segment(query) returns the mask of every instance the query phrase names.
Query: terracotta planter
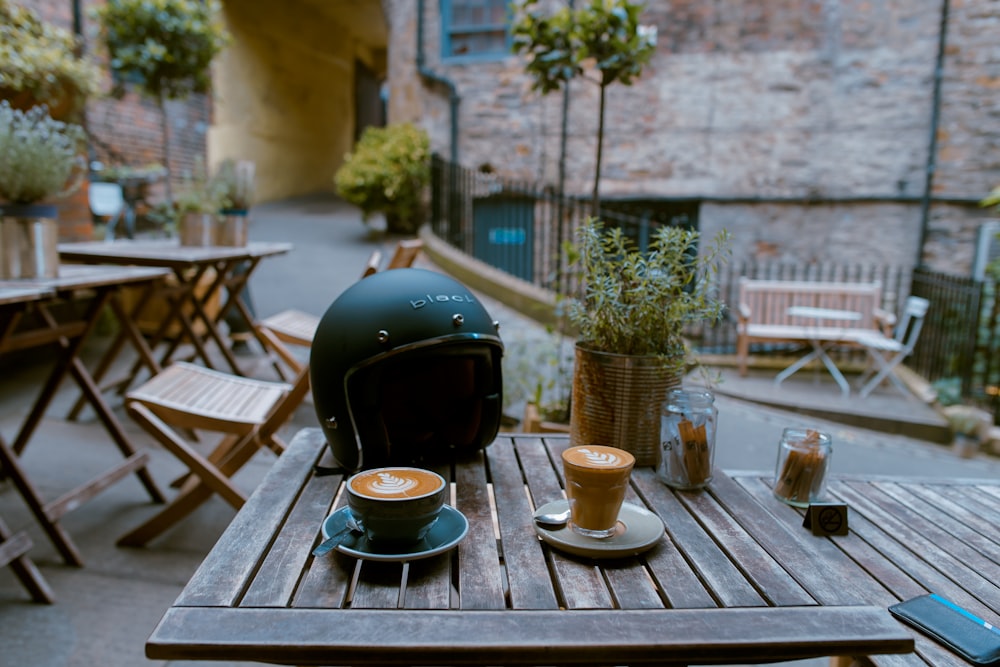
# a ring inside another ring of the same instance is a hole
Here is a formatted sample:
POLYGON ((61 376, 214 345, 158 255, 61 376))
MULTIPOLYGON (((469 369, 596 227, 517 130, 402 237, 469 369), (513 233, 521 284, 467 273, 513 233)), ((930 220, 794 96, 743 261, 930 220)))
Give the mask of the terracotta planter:
POLYGON ((669 388, 680 386, 681 376, 664 371, 660 358, 653 356, 635 356, 606 353, 590 350, 578 343, 575 352, 570 423, 570 440, 573 445, 595 444, 618 447, 635 455, 637 466, 657 466, 660 459, 660 427, 661 411, 669 388))
POLYGON ((187 213, 182 216, 178 224, 178 235, 181 246, 189 246, 202 247, 215 245, 217 218, 216 214, 204 213, 187 213))
POLYGON ((4 279, 34 279, 59 277, 59 257, 57 248, 59 233, 56 207, 47 205, 28 205, 4 204, 0 221, 0 276, 4 279))

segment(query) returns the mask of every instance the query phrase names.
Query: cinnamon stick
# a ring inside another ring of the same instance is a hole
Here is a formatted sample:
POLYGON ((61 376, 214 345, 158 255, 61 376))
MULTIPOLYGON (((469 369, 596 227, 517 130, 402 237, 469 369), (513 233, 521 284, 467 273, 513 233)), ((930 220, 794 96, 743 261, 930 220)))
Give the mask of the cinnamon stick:
POLYGON ((705 424, 694 426, 692 422, 682 419, 678 425, 683 451, 683 463, 687 476, 689 485, 701 484, 706 481, 710 473, 710 454, 705 424))

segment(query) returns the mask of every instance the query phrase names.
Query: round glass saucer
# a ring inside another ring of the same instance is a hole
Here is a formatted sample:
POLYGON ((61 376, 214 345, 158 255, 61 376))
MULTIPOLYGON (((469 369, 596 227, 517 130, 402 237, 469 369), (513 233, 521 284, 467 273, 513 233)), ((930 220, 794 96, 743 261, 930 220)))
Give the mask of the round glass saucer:
MULTIPOLYGON (((635 555, 653 547, 664 534, 664 526, 662 520, 655 514, 645 509, 629 503, 624 503, 619 513, 618 528, 615 534, 610 537, 602 539, 585 537, 573 531, 569 524, 557 529, 547 529, 535 523, 535 530, 542 540, 554 547, 571 554, 593 558, 617 558, 635 555)), ((537 508, 535 515, 565 511, 568 507, 568 500, 557 500, 537 508)))
MULTIPOLYGON (((467 534, 469 525, 467 519, 460 511, 446 504, 442 508, 437 520, 422 540, 410 545, 384 544, 369 541, 364 534, 351 539, 347 539, 336 547, 337 551, 360 559, 382 561, 393 561, 400 562, 427 558, 447 551, 455 547, 467 534)), ((349 508, 343 507, 327 517, 321 527, 322 536, 324 540, 343 529, 350 512, 349 508)))

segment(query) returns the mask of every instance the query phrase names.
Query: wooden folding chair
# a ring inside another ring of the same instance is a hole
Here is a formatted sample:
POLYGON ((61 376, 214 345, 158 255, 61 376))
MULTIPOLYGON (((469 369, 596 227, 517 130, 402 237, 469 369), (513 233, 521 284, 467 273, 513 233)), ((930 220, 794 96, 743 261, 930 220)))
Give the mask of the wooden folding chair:
POLYGON ((292 384, 247 378, 184 362, 176 362, 127 395, 125 403, 128 413, 139 425, 188 467, 190 474, 184 477, 179 495, 155 516, 119 539, 118 545, 142 546, 187 516, 215 492, 238 510, 242 506, 247 496, 231 483, 231 477, 264 445, 279 455, 286 447, 276 433, 300 404, 308 390, 308 370, 302 370, 292 384), (205 430, 222 434, 222 438, 208 455, 203 454, 179 432, 205 430))
POLYGON ((409 239, 398 242, 393 255, 385 269, 407 268, 412 266, 423 246, 422 240, 418 239, 409 239))
MULTIPOLYGON (((303 372, 306 365, 288 346, 289 345, 308 348, 311 344, 321 317, 292 308, 255 322, 255 328, 258 339, 266 350, 274 354, 289 369, 290 373, 279 363, 274 363, 275 369, 284 380, 303 372)), ((381 251, 375 250, 370 254, 360 278, 372 275, 378 271, 382 257, 381 251)))
MULTIPOLYGON (((320 320, 319 316, 293 309, 289 309, 258 321, 255 326, 258 338, 263 346, 279 358, 291 371, 292 376, 302 371, 305 365, 288 346, 308 348, 311 344, 320 320)), ((419 238, 399 241, 385 270, 412 267, 424 244, 419 238)), ((376 249, 370 255, 360 278, 369 276, 377 272, 381 263, 382 253, 376 249)), ((281 365, 276 363, 275 369, 283 379, 288 379, 288 373, 281 365)))
POLYGON ((543 420, 535 403, 525 403, 524 419, 521 430, 526 433, 568 433, 570 429, 568 424, 564 424, 543 420))
POLYGON ((33 545, 29 536, 23 530, 13 534, 0 517, 0 567, 9 565, 14 573, 22 583, 34 601, 42 603, 53 603, 55 599, 53 592, 33 561, 26 554, 33 545))

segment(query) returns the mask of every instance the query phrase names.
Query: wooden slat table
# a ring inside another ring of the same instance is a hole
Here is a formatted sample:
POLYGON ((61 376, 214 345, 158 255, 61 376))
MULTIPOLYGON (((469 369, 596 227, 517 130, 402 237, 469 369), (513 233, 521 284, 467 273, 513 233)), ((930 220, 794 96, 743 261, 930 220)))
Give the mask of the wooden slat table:
MULTIPOLYGON (((135 449, 120 422, 103 397, 93 377, 79 356, 83 344, 107 305, 113 305, 113 311, 121 316, 120 291, 127 286, 151 286, 165 278, 168 273, 165 269, 109 266, 61 266, 58 277, 49 279, 0 281, 0 292, 19 293, 35 291, 37 299, 0 299, 0 355, 47 345, 55 347, 54 364, 10 446, 0 439, 0 468, 13 482, 65 561, 72 565, 83 565, 82 557, 69 535, 59 522, 63 516, 118 481, 135 474, 154 502, 164 502, 165 498, 147 469, 148 455, 135 449), (40 489, 33 485, 18 458, 28 444, 67 374, 73 378, 125 459, 89 481, 51 500, 45 500, 40 489), (58 315, 54 312, 57 305, 65 306, 58 315)), ((143 363, 152 364, 152 353, 130 319, 121 317, 118 325, 133 342, 143 363)))
MULTIPOLYGON (((338 505, 342 476, 315 474, 315 464, 331 465, 319 428, 299 432, 245 505, 148 639, 146 654, 156 660, 248 660, 297 665, 600 664, 724 664, 775 661, 830 655, 907 654, 913 650, 913 634, 888 614, 885 604, 922 587, 914 582, 897 593, 898 579, 905 579, 892 554, 864 548, 861 533, 844 538, 818 538, 802 528, 799 513, 772 498, 759 477, 718 474, 707 493, 671 492, 650 469, 636 469, 627 501, 647 507, 664 519, 668 532, 657 545, 640 555, 604 561, 565 555, 539 540, 532 525, 532 509, 562 496, 560 454, 569 439, 561 435, 502 435, 482 453, 437 470, 453 481, 453 503, 470 521, 469 533, 454 550, 427 559, 401 563, 360 561, 340 553, 313 558, 322 521, 338 505), (869 562, 855 560, 850 549, 860 550, 869 562)), ((878 487, 837 482, 835 489, 852 488, 860 503, 895 504, 891 496, 869 499, 878 487)), ((985 485, 974 492, 994 503, 997 485, 985 485)), ((893 664, 924 664, 912 655, 892 655, 893 664)), ((853 520, 863 532, 875 525, 860 514, 853 520)), ((945 489, 950 498, 966 491, 956 484, 945 489)))
MULTIPOLYGON (((156 240, 66 243, 57 246, 62 262, 155 267, 171 269, 176 280, 175 284, 166 286, 159 294, 171 307, 150 341, 154 349, 166 336, 171 327, 179 324, 183 334, 172 339, 158 363, 166 365, 185 338, 192 343, 198 356, 206 366, 214 366, 205 344, 210 338, 235 374, 244 374, 219 327, 230 308, 235 308, 248 323, 250 330, 254 331, 252 315, 240 296, 259 262, 265 258, 288 253, 292 248, 291 243, 253 242, 241 247, 220 246, 180 246, 178 239, 156 240), (222 307, 213 317, 206 308, 207 303, 226 294, 222 307), (205 275, 214 275, 208 288, 200 296, 197 289, 205 275), (204 328, 204 335, 197 332, 199 323, 204 328)), ((100 382, 108 365, 102 362, 95 371, 95 378, 100 382)), ((122 394, 134 379, 137 368, 121 385, 122 394)), ((145 303, 141 301, 136 304, 136 318, 145 303)), ((116 339, 111 349, 115 350, 122 342, 116 339)))

